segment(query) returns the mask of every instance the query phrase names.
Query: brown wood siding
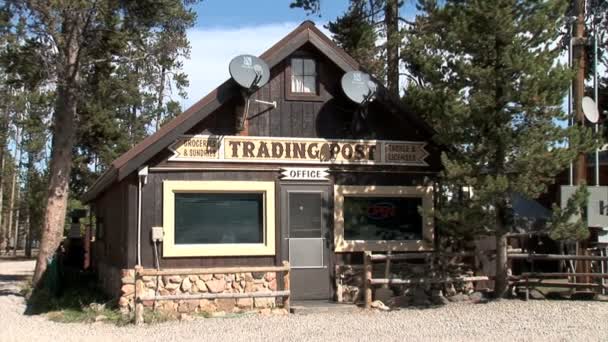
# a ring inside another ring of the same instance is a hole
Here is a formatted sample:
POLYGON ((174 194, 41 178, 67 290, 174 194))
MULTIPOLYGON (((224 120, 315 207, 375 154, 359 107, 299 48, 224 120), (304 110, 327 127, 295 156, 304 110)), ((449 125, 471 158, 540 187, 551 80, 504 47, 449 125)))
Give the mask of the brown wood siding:
MULTIPOLYGON (((246 132, 239 132, 254 136, 345 138, 399 140, 431 140, 422 130, 406 120, 404 115, 397 113, 394 108, 389 108, 377 101, 369 104, 367 117, 361 129, 352 131, 353 117, 360 109, 343 95, 340 83, 343 71, 308 43, 293 54, 296 55, 304 51, 310 56, 314 56, 318 62, 319 96, 310 101, 290 100, 286 98, 286 89, 291 85, 286 71, 290 58, 272 67, 270 80, 267 84, 251 95, 251 99, 246 132), (277 107, 273 108, 265 104, 255 103, 255 99, 269 102, 276 101, 277 107)), ((190 130, 187 134, 240 134, 235 129, 236 121, 243 113, 243 101, 237 97, 225 104, 207 118, 190 130)))
POLYGON ((93 264, 103 263, 120 268, 126 267, 129 254, 133 254, 127 243, 130 231, 129 226, 130 215, 134 209, 129 198, 129 187, 128 178, 111 187, 94 202, 94 208, 96 217, 102 220, 104 232, 102 238, 97 238, 93 245, 93 264))

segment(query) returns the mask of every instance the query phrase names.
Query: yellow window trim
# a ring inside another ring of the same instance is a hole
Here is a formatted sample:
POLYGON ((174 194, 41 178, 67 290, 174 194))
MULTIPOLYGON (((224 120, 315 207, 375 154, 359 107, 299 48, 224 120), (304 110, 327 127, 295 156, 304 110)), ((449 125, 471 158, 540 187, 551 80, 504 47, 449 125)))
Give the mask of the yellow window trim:
POLYGON ((163 251, 163 257, 187 257, 210 256, 252 256, 275 255, 275 183, 270 181, 163 181, 163 228, 164 232, 163 251), (264 242, 257 244, 175 244, 175 229, 174 225, 175 219, 175 193, 185 193, 188 192, 192 193, 203 192, 234 193, 254 192, 263 193, 264 203, 264 242))
POLYGON ((336 252, 386 251, 428 251, 433 249, 434 233, 434 221, 433 186, 352 186, 334 185, 334 243, 336 252), (344 235, 344 216, 343 209, 345 196, 368 197, 390 196, 395 197, 413 197, 422 198, 423 218, 422 240, 345 240, 344 235))

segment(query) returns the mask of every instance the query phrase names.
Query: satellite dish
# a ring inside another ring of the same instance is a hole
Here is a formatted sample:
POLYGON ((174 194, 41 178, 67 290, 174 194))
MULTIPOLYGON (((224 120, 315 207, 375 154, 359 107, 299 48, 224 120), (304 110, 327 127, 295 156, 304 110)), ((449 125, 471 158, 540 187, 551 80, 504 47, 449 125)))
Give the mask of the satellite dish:
POLYGON ((361 105, 373 100, 374 97, 378 88, 376 83, 369 74, 359 71, 350 71, 342 76, 341 82, 342 88, 346 96, 352 101, 361 105))
POLYGON ((584 114, 588 121, 592 123, 597 123, 599 118, 599 114, 597 106, 595 102, 592 98, 586 96, 586 97, 583 98, 582 103, 582 109, 584 114))
POLYGON ((268 66, 264 61, 257 57, 250 55, 239 55, 232 59, 229 65, 229 72, 232 78, 241 86, 245 88, 249 91, 253 91, 265 85, 269 81, 270 73, 268 66))

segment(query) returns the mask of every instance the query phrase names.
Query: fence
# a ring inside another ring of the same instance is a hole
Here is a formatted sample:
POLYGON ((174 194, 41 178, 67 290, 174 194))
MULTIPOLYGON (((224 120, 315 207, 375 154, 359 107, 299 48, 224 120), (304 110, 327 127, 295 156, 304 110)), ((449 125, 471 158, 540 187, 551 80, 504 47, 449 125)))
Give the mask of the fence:
MULTIPOLYGON (((608 279, 608 274, 603 271, 598 273, 580 272, 556 272, 550 273, 534 272, 534 260, 545 261, 591 261, 608 262, 608 256, 578 255, 542 254, 511 253, 507 255, 510 260, 526 260, 531 262, 531 272, 525 272, 520 275, 510 277, 513 286, 525 286, 525 299, 528 300, 530 295, 530 289, 534 287, 543 286, 559 288, 582 289, 607 289, 608 287, 604 284, 603 279, 608 279), (599 279, 598 283, 593 283, 589 282, 588 278, 594 278, 599 279), (546 281, 558 279, 565 280, 562 278, 566 278, 567 282, 546 281), (574 282, 569 281, 574 277, 574 282)), ((572 267, 574 271, 577 267, 572 267)))
POLYGON ((430 252, 403 254, 373 254, 367 250, 364 254, 364 305, 367 310, 371 307, 372 299, 372 286, 377 285, 405 285, 432 284, 462 282, 467 282, 486 281, 490 279, 486 276, 454 277, 430 278, 408 278, 404 279, 398 278, 389 278, 390 270, 390 260, 405 260, 420 259, 435 256, 448 256, 452 257, 457 256, 465 257, 475 255, 472 253, 449 253, 441 254, 430 252), (379 261, 387 261, 386 274, 385 278, 373 278, 372 273, 372 264, 379 261))
POLYGON ((283 308, 290 312, 290 266, 288 262, 284 261, 282 266, 244 267, 225 267, 211 268, 189 269, 173 269, 167 270, 145 269, 136 266, 135 279, 135 323, 139 324, 143 323, 143 301, 150 301, 177 300, 210 299, 232 298, 230 299, 245 298, 283 297, 283 308), (142 295, 141 291, 144 287, 143 282, 143 276, 172 276, 177 275, 181 276, 190 275, 219 274, 249 273, 250 272, 273 272, 277 273, 277 280, 279 273, 283 273, 283 290, 276 291, 262 292, 226 293, 200 293, 189 295, 162 295, 146 296, 142 295))

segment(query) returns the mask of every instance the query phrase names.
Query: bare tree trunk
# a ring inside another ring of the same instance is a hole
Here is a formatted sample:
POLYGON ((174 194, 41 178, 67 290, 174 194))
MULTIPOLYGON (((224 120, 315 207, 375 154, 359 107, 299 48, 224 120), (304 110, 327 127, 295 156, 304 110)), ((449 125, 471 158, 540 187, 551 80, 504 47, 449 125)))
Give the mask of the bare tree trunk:
POLYGON ((18 187, 17 180, 19 172, 20 167, 19 162, 21 150, 20 143, 20 138, 21 132, 19 126, 16 126, 15 137, 15 168, 12 175, 11 192, 9 203, 8 216, 7 224, 7 228, 9 232, 9 241, 13 240, 13 255, 16 255, 16 248, 17 236, 13 232, 13 220, 15 200, 16 192, 18 192, 17 187, 18 187))
POLYGON ((163 101, 165 84, 166 72, 164 65, 161 70, 161 77, 159 85, 158 94, 157 108, 156 125, 156 130, 157 132, 160 128, 162 119, 162 113, 163 101))
POLYGON ((496 272, 494 293, 496 298, 503 298, 507 294, 508 288, 508 262, 507 251, 508 247, 507 230, 504 223, 504 218, 502 210, 498 210, 496 237, 496 272))
POLYGON ((28 152, 27 169, 27 173, 25 191, 24 198, 26 199, 25 204, 25 217, 26 229, 25 256, 31 259, 32 251, 33 229, 31 221, 32 205, 31 197, 32 189, 33 174, 34 160, 34 155, 31 150, 28 152))
MULTIPOLYGON (((16 256, 18 247, 19 239, 19 234, 20 212, 20 207, 21 209, 20 200, 21 195, 20 186, 20 180, 17 183, 17 191, 15 201, 16 206, 15 213, 15 222, 14 237, 13 256, 16 256)), ((17 164, 18 164, 17 171, 18 175, 20 175, 21 165, 20 161, 21 153, 21 146, 19 149, 19 156, 17 164)), ((18 180, 20 177, 18 176, 18 180)))
MULTIPOLYGON (((5 163, 4 152, 2 152, 2 156, 0 162, 0 174, 2 175, 0 178, 0 239, 4 241, 4 243, 8 244, 8 235, 5 229, 4 228, 3 213, 3 209, 4 185, 4 167, 5 163)), ((4 151, 4 148, 2 147, 2 151, 4 151)))
POLYGON ((398 0, 386 0, 385 11, 385 19, 387 43, 387 87, 390 94, 398 99, 399 96, 399 56, 400 36, 398 22, 398 0))
POLYGON ((26 234, 25 249, 24 254, 26 258, 31 258, 32 254, 32 236, 33 230, 31 224, 30 217, 30 213, 29 206, 26 211, 25 224, 27 231, 26 229, 26 234))
POLYGON ((59 79, 54 115, 54 127, 49 174, 48 194, 43 221, 40 248, 32 282, 35 287, 40 287, 40 282, 47 268, 47 263, 58 247, 62 239, 69 193, 69 179, 72 166, 72 152, 75 134, 74 121, 77 113, 78 93, 80 78, 78 61, 80 49, 79 33, 81 29, 78 17, 72 13, 66 13, 62 28, 62 34, 65 38, 65 45, 62 52, 64 58, 63 65, 58 65, 59 79))

